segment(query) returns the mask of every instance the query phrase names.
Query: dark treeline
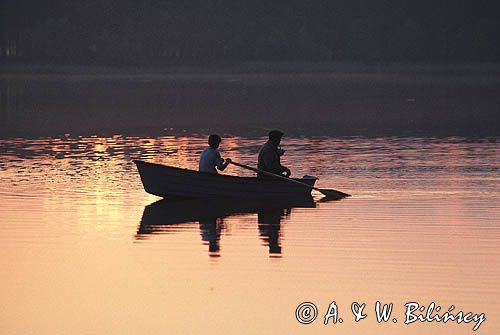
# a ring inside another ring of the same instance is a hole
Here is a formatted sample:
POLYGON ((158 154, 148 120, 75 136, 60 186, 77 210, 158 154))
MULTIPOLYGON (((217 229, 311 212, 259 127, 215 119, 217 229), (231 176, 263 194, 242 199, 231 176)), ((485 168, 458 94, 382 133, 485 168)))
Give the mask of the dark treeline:
POLYGON ((88 0, 82 1, 60 0, 1 0, 0 62, 130 65, 141 64, 165 65, 176 64, 206 64, 247 61, 282 61, 388 62, 409 63, 498 62, 500 58, 500 23, 496 1, 470 0, 410 0, 282 0, 260 1, 226 0, 88 0))

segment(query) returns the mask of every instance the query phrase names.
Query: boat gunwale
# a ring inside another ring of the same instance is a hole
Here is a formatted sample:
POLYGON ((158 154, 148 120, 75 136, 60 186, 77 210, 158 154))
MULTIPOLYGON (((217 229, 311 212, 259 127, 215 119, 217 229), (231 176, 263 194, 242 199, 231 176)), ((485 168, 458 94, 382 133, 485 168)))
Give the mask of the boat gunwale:
MULTIPOLYGON (((141 164, 150 165, 160 168, 165 169, 170 169, 192 174, 195 175, 200 175, 215 178, 223 178, 237 180, 253 180, 269 182, 284 182, 276 177, 276 179, 272 178, 266 178, 264 179, 256 177, 243 176, 239 176, 229 175, 223 174, 198 171, 190 169, 177 167, 156 163, 148 162, 140 160, 132 160, 137 165, 141 164)), ((312 177, 310 178, 289 178, 291 179, 300 181, 311 180, 315 181, 319 179, 316 177, 312 177)))

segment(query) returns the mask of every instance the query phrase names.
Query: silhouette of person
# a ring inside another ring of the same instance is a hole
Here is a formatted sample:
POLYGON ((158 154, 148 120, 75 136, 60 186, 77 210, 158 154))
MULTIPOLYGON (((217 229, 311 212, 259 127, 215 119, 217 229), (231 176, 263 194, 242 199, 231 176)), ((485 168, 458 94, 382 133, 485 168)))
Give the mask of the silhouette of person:
POLYGON ((203 150, 200 157, 199 164, 199 172, 218 173, 217 170, 223 171, 230 164, 231 160, 229 159, 224 160, 220 154, 217 150, 222 140, 220 136, 215 134, 209 136, 208 142, 209 147, 203 150))
MULTIPOLYGON (((258 169, 269 172, 274 174, 283 175, 283 173, 286 177, 290 176, 291 172, 286 166, 281 165, 280 158, 284 153, 285 151, 279 147, 282 137, 284 133, 278 130, 273 130, 268 133, 269 139, 261 148, 259 152, 257 165, 258 169)), ((271 178, 263 173, 258 173, 256 177, 263 178, 271 178)))

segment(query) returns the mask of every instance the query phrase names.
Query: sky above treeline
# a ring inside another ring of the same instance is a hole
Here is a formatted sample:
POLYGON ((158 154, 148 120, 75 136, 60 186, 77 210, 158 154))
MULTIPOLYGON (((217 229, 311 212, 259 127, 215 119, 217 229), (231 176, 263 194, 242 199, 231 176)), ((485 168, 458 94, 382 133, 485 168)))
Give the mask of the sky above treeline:
POLYGON ((435 63, 500 62, 500 22, 498 15, 500 6, 497 1, 437 0, 433 1, 355 0, 276 0, 268 1, 208 0, 93 0, 79 1, 57 0, 1 0, 0 11, 1 39, 0 62, 127 65, 134 64, 213 64, 227 62, 254 61, 356 62, 371 63, 435 63))

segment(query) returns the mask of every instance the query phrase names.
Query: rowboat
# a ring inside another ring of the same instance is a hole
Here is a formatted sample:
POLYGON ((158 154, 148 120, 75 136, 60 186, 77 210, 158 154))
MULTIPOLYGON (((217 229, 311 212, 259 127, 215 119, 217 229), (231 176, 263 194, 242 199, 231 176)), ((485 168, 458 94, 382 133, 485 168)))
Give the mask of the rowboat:
MULTIPOLYGON (((146 192, 164 198, 219 198, 217 197, 250 199, 261 198, 299 197, 310 196, 311 188, 285 180, 277 179, 265 179, 253 177, 243 177, 208 173, 142 161, 138 160, 134 160, 139 172, 142 183, 146 192)), ((318 178, 306 176, 302 178, 294 178, 294 180, 304 183, 312 187, 318 178)))

